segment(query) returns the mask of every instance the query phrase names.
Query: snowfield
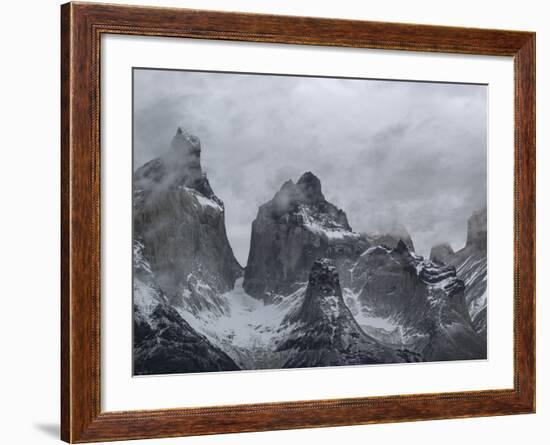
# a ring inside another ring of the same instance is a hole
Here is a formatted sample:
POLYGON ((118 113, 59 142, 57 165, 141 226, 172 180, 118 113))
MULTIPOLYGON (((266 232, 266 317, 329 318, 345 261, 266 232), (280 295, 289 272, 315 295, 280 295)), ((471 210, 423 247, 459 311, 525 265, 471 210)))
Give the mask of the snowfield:
MULTIPOLYGON (((275 298, 276 304, 267 304, 248 295, 242 287, 243 277, 236 280, 234 289, 221 295, 228 309, 218 315, 207 310, 197 314, 190 313, 185 307, 175 306, 179 313, 196 331, 204 335, 214 344, 224 349, 240 365, 247 364, 250 370, 250 362, 257 363, 252 368, 261 368, 266 359, 266 354, 270 354, 275 350, 277 341, 284 337, 285 328, 283 321, 287 315, 298 307, 303 300, 307 284, 305 283, 296 291, 290 295, 283 298, 275 298), (261 363, 255 362, 258 355, 261 363)), ((273 353, 273 360, 277 359, 278 354, 273 353)), ((268 362, 262 367, 270 367, 268 362)))

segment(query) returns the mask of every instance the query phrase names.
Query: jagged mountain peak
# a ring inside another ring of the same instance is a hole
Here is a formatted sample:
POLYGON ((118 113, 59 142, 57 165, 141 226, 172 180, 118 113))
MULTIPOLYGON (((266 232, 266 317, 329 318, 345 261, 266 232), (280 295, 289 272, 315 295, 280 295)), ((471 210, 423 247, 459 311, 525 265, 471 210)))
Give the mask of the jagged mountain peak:
POLYGON ((303 305, 297 312, 289 316, 288 321, 292 321, 315 322, 333 313, 339 313, 344 307, 344 302, 337 269, 333 261, 328 258, 320 258, 314 261, 309 274, 307 287, 303 305))
POLYGON ((223 203, 214 193, 206 175, 203 171, 201 164, 201 148, 200 139, 188 132, 180 126, 173 137, 168 150, 163 155, 148 162, 134 172, 134 194, 137 202, 142 201, 146 194, 162 192, 168 189, 187 188, 195 191, 212 201, 223 210, 223 203))
POLYGON ((300 308, 285 318, 284 325, 294 327, 289 335, 278 347, 277 351, 290 351, 290 355, 284 366, 291 367, 329 366, 344 362, 351 364, 379 363, 383 360, 390 362, 402 361, 393 351, 379 343, 362 330, 345 303, 342 295, 337 268, 332 260, 328 258, 319 258, 313 262, 309 276, 305 297, 300 308))
POLYGON ((321 205, 326 202, 325 198, 322 192, 321 180, 311 172, 305 172, 295 184, 291 179, 285 181, 270 203, 277 214, 282 214, 294 209, 300 205, 321 205))
POLYGON ((193 146, 200 146, 200 139, 196 136, 190 133, 182 126, 178 126, 178 127, 172 141, 173 144, 179 142, 185 142, 193 146))
POLYGON ((232 288, 237 277, 241 275, 242 269, 235 259, 226 234, 224 204, 215 194, 201 167, 201 148, 199 139, 178 126, 167 152, 137 169, 134 174, 134 236, 143 242, 153 270, 157 273, 159 283, 168 297, 174 300, 190 293, 194 302, 198 294, 212 294, 203 289, 213 289, 217 292, 223 292, 232 288))
POLYGON ((194 179, 198 179, 202 176, 201 157, 201 146, 199 138, 189 133, 181 127, 178 127, 176 133, 173 137, 170 145, 170 149, 165 156, 166 161, 174 169, 182 170, 186 174, 190 176, 194 179))
POLYGON ((307 171, 302 174, 298 181, 298 184, 315 183, 320 185, 320 181, 318 177, 313 173, 311 171, 307 171))
POLYGON ((281 190, 286 190, 293 189, 295 186, 295 184, 293 180, 292 179, 288 179, 288 180, 284 182, 280 189, 281 190))
MULTIPOLYGON (((369 245, 364 237, 354 232, 348 222, 345 212, 325 199, 322 193, 320 180, 312 172, 305 172, 296 183, 287 180, 272 200, 260 206, 257 216, 252 225, 251 246, 243 285, 246 291, 253 296, 270 299, 272 294, 284 295, 292 291, 294 283, 307 281, 312 266, 315 260, 324 257, 334 259, 338 270, 343 270, 343 263, 354 261, 369 245)), ((349 274, 343 274, 341 279, 347 282, 349 274)))
POLYGON ((324 200, 324 196, 322 192, 321 182, 317 176, 312 173, 308 171, 303 174, 299 179, 296 185, 298 186, 303 193, 305 198, 308 202, 312 202, 324 200))

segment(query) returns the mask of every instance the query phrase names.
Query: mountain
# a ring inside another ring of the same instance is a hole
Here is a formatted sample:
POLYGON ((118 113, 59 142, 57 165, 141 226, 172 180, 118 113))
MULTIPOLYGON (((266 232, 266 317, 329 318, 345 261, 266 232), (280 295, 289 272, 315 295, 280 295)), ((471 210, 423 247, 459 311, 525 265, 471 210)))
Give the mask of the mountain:
POLYGON ((458 277, 465 282, 465 297, 469 312, 478 332, 485 337, 487 326, 487 209, 484 208, 473 213, 468 220, 467 229, 467 240, 465 246, 454 254, 449 260, 448 263, 456 268, 458 277))
POLYGON ((192 312, 208 311, 222 313, 227 303, 219 298, 221 294, 233 288, 236 279, 242 275, 242 269, 235 258, 226 234, 224 204, 214 193, 201 166, 201 147, 199 139, 179 127, 167 152, 137 169, 134 174, 134 239, 143 244, 143 254, 147 259, 159 285, 170 302, 175 305, 184 305, 192 312))
POLYGON ((467 309, 464 296, 464 284, 457 276, 454 267, 438 265, 415 254, 409 250, 403 241, 399 241, 396 247, 392 249, 382 246, 371 247, 363 253, 352 270, 352 286, 345 294, 347 302, 361 327, 370 335, 380 341, 397 346, 419 355, 419 360, 430 361, 486 358, 486 345, 476 332, 467 309))
POLYGON ((134 317, 134 373, 139 374, 236 370, 240 367, 222 350, 189 323, 198 314, 225 314, 229 306, 222 294, 234 288, 235 280, 242 275, 242 268, 236 261, 226 235, 224 204, 214 193, 201 166, 201 147, 199 139, 179 127, 166 153, 137 169, 134 174, 134 317))
POLYGON ((430 257, 435 263, 451 265, 456 268, 457 275, 465 284, 465 301, 476 330, 481 336, 486 337, 487 317, 487 209, 484 208, 473 213, 467 223, 467 238, 465 246, 455 253, 449 244, 442 244, 432 247, 430 257))
POLYGON ((284 183, 271 199, 260 207, 251 228, 251 243, 247 265, 244 271, 235 258, 226 234, 224 204, 214 192, 201 165, 201 145, 198 138, 179 127, 167 152, 134 171, 134 253, 133 257, 134 373, 141 374, 243 370, 486 358, 486 341, 482 334, 486 323, 486 309, 478 306, 484 273, 479 265, 486 261, 486 214, 474 214, 468 223, 468 240, 464 249, 454 253, 449 246, 435 246, 429 261, 415 254, 412 239, 404 227, 396 224, 377 234, 360 234, 352 230, 345 212, 324 198, 320 179, 310 172, 304 173, 295 184, 291 179, 284 183))
POLYGON ((287 180, 271 201, 260 207, 252 228, 251 249, 243 285, 245 292, 268 304, 284 301, 286 295, 296 296, 296 290, 308 283, 302 304, 297 303, 281 324, 276 351, 292 351, 284 366, 329 366, 337 361, 341 364, 408 361, 423 361, 484 358, 487 354, 484 342, 475 331, 465 303, 464 284, 457 276, 454 267, 425 260, 414 253, 412 240, 402 225, 387 232, 406 239, 389 236, 370 237, 353 232, 344 211, 325 200, 319 178, 307 171, 296 183, 287 180))
POLYGON ((295 290, 298 283, 307 282, 309 273, 315 261, 319 258, 329 258, 333 260, 342 280, 347 283, 350 264, 370 245, 365 237, 352 231, 345 212, 326 200, 322 192, 320 180, 311 172, 305 172, 295 184, 291 179, 284 183, 273 199, 261 206, 252 224, 251 245, 243 283, 245 291, 256 298, 272 301, 278 296, 287 294, 295 290))
POLYGON ((143 245, 135 241, 134 246, 133 313, 134 375, 163 374, 193 372, 229 371, 239 369, 232 359, 224 352, 210 343, 206 338, 195 331, 178 313, 169 303, 156 281, 148 261, 143 255, 143 245))
POLYGON ((402 361, 394 351, 389 348, 383 346, 364 332, 357 323, 343 299, 337 270, 330 259, 323 258, 314 261, 309 277, 306 293, 303 303, 293 312, 288 315, 283 323, 292 327, 286 338, 277 346, 277 351, 289 350, 290 354, 284 366, 291 368, 398 362, 402 361))

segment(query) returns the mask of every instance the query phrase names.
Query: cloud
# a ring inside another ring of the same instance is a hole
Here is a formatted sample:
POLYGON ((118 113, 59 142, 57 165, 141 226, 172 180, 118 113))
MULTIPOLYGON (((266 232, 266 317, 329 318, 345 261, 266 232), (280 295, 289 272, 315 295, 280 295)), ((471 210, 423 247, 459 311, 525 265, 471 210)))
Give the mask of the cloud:
POLYGON ((225 203, 228 235, 240 263, 246 263, 250 239, 250 226, 259 205, 269 200, 287 179, 297 180, 303 172, 311 170, 320 178, 326 198, 346 211, 351 225, 357 231, 381 230, 397 222, 407 227, 419 252, 426 255, 433 244, 447 240, 457 249, 465 243, 466 222, 471 213, 486 203, 486 86, 480 85, 256 75, 138 69, 134 71, 134 166, 138 167, 167 149, 177 126, 181 125, 201 139, 203 163, 215 192, 225 203))

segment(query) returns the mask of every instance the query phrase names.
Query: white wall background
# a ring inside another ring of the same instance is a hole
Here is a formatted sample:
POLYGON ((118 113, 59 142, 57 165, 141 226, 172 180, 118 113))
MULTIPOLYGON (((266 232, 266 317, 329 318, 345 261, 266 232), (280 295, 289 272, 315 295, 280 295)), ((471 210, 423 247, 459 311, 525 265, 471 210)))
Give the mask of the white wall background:
MULTIPOLYGON (((59 0, 28 0, 24 2, 7 2, 2 6, 0 89, 0 167, 0 274, 2 285, 0 289, 0 407, 1 415, 0 442, 12 444, 40 444, 58 441, 59 385, 59 37, 59 0)), ((547 443, 547 426, 550 421, 550 367, 547 343, 550 337, 550 322, 545 322, 545 317, 550 317, 550 305, 546 299, 550 292, 550 279, 546 271, 550 264, 550 235, 544 227, 550 212, 549 201, 545 193, 550 187, 550 176, 544 169, 550 165, 550 156, 546 148, 550 142, 550 128, 544 123, 550 120, 550 87, 546 80, 550 75, 550 14, 545 2, 533 0, 493 0, 489 1, 465 0, 458 2, 390 0, 384 2, 285 0, 187 0, 183 1, 119 0, 128 3, 298 15, 321 16, 400 22, 532 30, 537 32, 538 196, 538 330, 538 406, 536 415, 424 422, 176 439, 153 440, 147 443, 200 444, 204 445, 306 443, 368 443, 447 444, 480 443, 485 440, 504 445, 521 442, 536 444, 547 443)))

